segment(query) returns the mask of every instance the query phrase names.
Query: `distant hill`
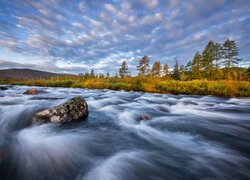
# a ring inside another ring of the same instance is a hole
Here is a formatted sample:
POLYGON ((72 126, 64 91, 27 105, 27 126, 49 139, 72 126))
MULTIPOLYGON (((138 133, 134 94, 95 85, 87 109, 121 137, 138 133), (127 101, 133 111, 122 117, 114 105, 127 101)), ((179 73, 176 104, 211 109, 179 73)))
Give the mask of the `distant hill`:
POLYGON ((0 78, 7 79, 42 79, 40 78, 45 79, 57 76, 62 76, 69 75, 71 74, 61 74, 49 72, 36 70, 28 69, 18 69, 14 68, 12 69, 6 69, 0 70, 0 78))

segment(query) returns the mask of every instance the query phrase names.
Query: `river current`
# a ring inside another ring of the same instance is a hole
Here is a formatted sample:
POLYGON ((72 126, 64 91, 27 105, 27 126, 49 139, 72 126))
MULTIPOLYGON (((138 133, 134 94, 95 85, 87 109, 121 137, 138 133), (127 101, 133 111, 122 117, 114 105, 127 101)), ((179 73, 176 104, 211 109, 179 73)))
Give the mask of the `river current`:
POLYGON ((32 95, 21 94, 30 87, 22 86, 12 86, 7 90, 0 90, 0 179, 23 180, 55 179, 60 180, 66 179, 85 180, 132 180, 205 179, 250 179, 250 98, 222 98, 210 96, 194 96, 117 91, 62 88, 48 88, 36 87, 37 89, 46 90, 48 94, 32 95), (41 124, 31 123, 35 113, 41 110, 60 104, 77 95, 83 96, 87 101, 89 108, 89 117, 84 121, 62 124, 55 124, 51 123, 41 124), (150 119, 142 122, 137 119, 142 116, 150 119))

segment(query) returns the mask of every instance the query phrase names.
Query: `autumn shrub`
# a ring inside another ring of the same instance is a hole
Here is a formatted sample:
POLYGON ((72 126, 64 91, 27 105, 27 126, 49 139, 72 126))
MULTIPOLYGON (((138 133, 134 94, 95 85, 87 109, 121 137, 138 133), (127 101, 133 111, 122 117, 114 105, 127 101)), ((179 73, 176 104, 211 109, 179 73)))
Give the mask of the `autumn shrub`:
POLYGON ((134 91, 140 91, 158 93, 184 94, 191 95, 195 94, 198 95, 210 95, 228 97, 235 97, 239 96, 248 97, 250 96, 250 82, 245 81, 225 80, 214 81, 202 80, 183 81, 169 80, 165 78, 148 76, 127 77, 121 78, 116 77, 106 78, 96 78, 70 77, 64 76, 66 77, 60 77, 48 79, 24 80, 11 80, 4 82, 5 84, 26 85, 30 86, 63 87, 85 88, 94 89, 104 89, 134 91))
POLYGON ((128 84, 121 82, 117 82, 119 83, 114 83, 111 88, 113 90, 130 90, 130 86, 128 84))

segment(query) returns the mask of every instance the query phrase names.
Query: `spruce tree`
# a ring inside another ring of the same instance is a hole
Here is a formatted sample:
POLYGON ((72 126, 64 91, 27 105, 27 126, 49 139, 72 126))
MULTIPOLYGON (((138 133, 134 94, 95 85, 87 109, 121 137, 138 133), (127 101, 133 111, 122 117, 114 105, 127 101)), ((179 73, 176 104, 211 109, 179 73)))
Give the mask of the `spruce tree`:
POLYGON ((137 67, 138 73, 139 76, 143 76, 148 75, 150 70, 149 67, 149 62, 150 60, 148 56, 145 55, 140 59, 139 64, 137 67))
POLYGON ((110 77, 110 73, 108 71, 106 74, 106 78, 109 78, 110 77))
POLYGON ((96 77, 95 76, 95 74, 94 69, 91 69, 90 76, 92 78, 96 77))
POLYGON ((126 61, 123 61, 119 69, 119 76, 123 78, 124 76, 125 78, 128 74, 128 67, 126 61))
POLYGON ((178 61, 177 59, 175 62, 173 73, 173 75, 172 75, 174 80, 180 80, 180 75, 178 61))

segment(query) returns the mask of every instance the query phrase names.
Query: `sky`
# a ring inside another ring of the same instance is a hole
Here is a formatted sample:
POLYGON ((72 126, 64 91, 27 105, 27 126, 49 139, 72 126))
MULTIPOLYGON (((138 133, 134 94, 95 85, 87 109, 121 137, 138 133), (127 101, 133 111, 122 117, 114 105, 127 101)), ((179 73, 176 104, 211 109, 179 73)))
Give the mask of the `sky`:
POLYGON ((241 61, 240 66, 250 66, 250 0, 41 0, 0 0, 0 69, 9 68, 29 68, 56 72, 77 74, 86 72, 92 69, 96 72, 103 73, 109 72, 114 75, 117 72, 120 65, 124 59, 128 64, 129 69, 134 75, 136 72, 136 66, 143 55, 149 55, 151 64, 158 59, 163 64, 167 63, 171 67, 177 58, 179 63, 184 65, 193 58, 194 54, 197 50, 202 51, 209 40, 222 44, 228 38, 235 40, 240 50, 240 57, 244 59, 241 61))

